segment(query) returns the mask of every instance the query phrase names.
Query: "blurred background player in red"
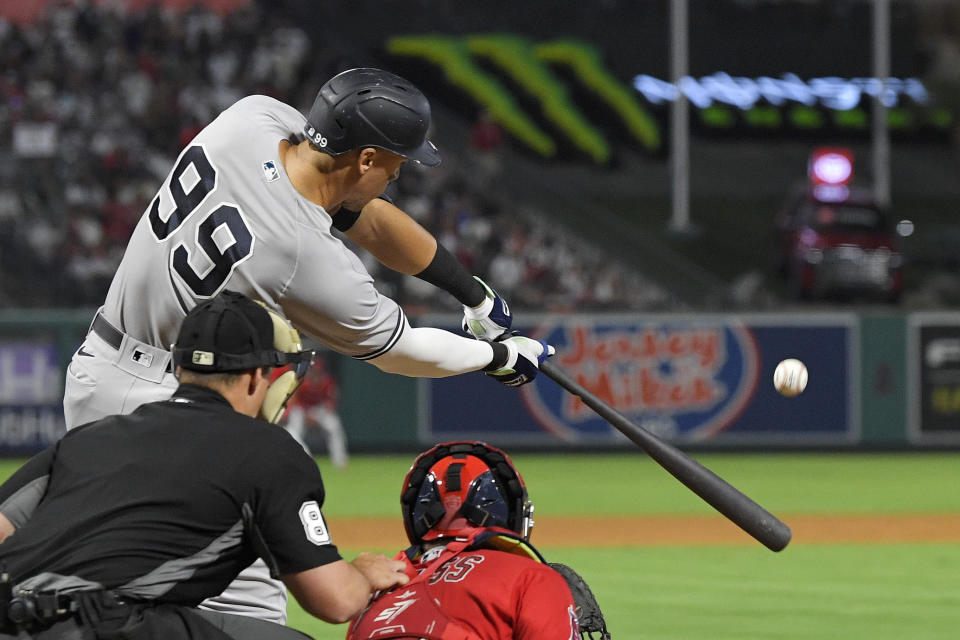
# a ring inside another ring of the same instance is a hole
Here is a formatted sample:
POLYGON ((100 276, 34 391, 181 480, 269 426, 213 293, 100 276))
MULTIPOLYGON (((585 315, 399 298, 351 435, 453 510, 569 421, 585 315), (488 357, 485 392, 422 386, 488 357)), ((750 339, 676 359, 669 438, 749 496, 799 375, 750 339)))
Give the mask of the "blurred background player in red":
POLYGON ((400 498, 406 534, 412 545, 395 557, 407 564, 408 585, 381 593, 350 626, 346 640, 396 639, 401 640, 573 640, 580 638, 610 639, 598 605, 581 577, 567 566, 547 562, 529 542, 534 513, 522 478, 505 452, 481 442, 465 441, 439 444, 417 457, 406 477, 400 498))
POLYGON ((287 412, 281 423, 308 454, 313 455, 307 435, 309 429, 319 429, 323 434, 332 463, 339 468, 345 467, 348 463, 347 441, 338 409, 339 393, 339 386, 335 377, 329 370, 324 358, 318 355, 314 360, 301 385, 288 403, 287 412))

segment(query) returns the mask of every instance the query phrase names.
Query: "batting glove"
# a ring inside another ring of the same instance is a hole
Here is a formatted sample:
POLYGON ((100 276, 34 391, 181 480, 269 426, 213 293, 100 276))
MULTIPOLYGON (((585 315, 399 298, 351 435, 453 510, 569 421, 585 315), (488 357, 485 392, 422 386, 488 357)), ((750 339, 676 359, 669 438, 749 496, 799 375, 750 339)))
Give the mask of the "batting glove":
POLYGON ((478 339, 489 340, 495 340, 510 331, 512 323, 512 315, 508 306, 504 299, 478 277, 473 276, 484 288, 486 296, 483 302, 478 307, 470 307, 464 306, 463 330, 478 339))
POLYGON ((508 356, 505 364, 500 368, 490 371, 485 371, 485 374, 508 386, 517 387, 532 381, 536 376, 539 370, 539 365, 548 357, 555 353, 554 347, 541 341, 517 335, 507 337, 503 336, 498 342, 506 347, 508 351, 508 356))

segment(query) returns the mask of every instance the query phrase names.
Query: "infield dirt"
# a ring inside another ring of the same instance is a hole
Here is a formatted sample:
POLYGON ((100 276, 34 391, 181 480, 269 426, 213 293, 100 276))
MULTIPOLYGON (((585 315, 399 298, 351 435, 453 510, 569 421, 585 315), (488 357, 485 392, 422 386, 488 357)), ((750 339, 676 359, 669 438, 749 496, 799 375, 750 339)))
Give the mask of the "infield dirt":
MULTIPOLYGON (((535 533, 531 540, 542 547, 580 547, 737 545, 758 544, 752 538, 721 516, 694 516, 554 517, 536 517, 535 533)), ((793 544, 960 542, 960 514, 817 515, 779 516, 793 531, 793 544)), ((331 518, 329 523, 336 543, 340 546, 362 548, 400 548, 406 544, 400 518, 331 518)))

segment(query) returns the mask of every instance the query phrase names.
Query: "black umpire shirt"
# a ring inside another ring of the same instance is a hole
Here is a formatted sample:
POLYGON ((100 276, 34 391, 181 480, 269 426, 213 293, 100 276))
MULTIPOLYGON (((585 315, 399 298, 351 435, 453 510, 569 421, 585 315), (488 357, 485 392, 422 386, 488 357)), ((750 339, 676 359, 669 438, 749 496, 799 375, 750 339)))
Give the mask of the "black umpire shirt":
POLYGON ((129 415, 108 417, 68 432, 59 442, 34 457, 0 487, 0 510, 18 530, 0 545, 0 556, 16 586, 41 591, 107 588, 129 596, 192 606, 219 593, 258 556, 263 557, 275 577, 295 573, 339 560, 320 511, 325 495, 318 466, 283 428, 238 414, 221 394, 201 386, 183 384, 170 400, 143 405, 129 415))

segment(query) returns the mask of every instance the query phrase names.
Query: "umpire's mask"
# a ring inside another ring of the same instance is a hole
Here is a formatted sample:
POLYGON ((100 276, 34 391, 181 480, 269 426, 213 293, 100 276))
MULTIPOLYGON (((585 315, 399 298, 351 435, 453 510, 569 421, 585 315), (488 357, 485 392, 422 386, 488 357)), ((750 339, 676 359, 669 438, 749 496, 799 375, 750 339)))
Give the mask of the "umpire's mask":
POLYGON ((303 351, 298 333, 282 316, 240 293, 224 291, 213 298, 197 305, 185 317, 172 351, 174 364, 181 368, 201 373, 238 372, 259 367, 269 368, 290 366, 289 370, 276 377, 267 390, 260 417, 270 422, 278 421, 289 398, 296 390, 308 370, 313 355, 313 351, 303 351))

